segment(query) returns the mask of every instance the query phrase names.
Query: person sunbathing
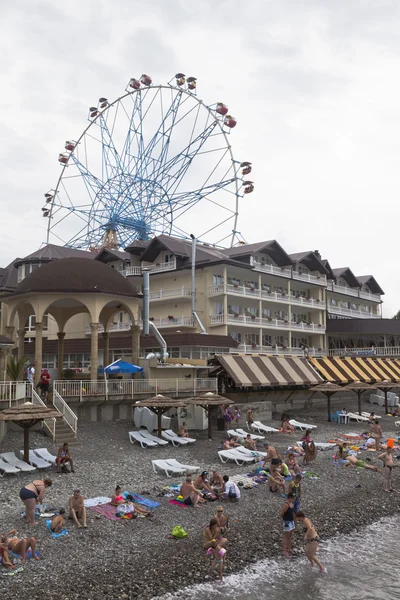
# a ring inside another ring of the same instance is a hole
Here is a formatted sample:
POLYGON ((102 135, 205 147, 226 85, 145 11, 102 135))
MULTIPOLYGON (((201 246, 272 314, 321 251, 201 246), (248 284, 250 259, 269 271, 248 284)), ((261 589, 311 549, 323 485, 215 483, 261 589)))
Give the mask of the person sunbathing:
POLYGON ((295 431, 295 427, 289 423, 289 419, 288 418, 284 418, 281 423, 281 427, 282 433, 288 434, 296 432, 295 431))
POLYGON ((280 489, 282 493, 285 493, 285 479, 281 474, 279 470, 279 461, 281 460, 276 458, 271 461, 270 472, 270 476, 268 480, 270 492, 275 493, 280 489))
POLYGON ((40 560, 36 553, 36 541, 35 537, 24 538, 20 539, 17 536, 17 531, 14 529, 1 536, 0 541, 2 547, 6 546, 8 550, 17 555, 21 555, 21 564, 25 564, 25 554, 30 548, 32 553, 32 557, 36 560, 40 560))
POLYGON ((339 446, 336 455, 336 460, 345 460, 348 456, 348 451, 347 444, 348 443, 344 442, 340 445, 339 446))
POLYGON ((375 471, 380 473, 381 471, 378 467, 374 465, 368 464, 364 461, 356 458, 355 456, 349 455, 346 460, 346 465, 344 466, 351 467, 357 467, 375 471))
POLYGON ((249 433, 244 441, 244 447, 250 450, 255 451, 256 451, 256 440, 252 440, 251 435, 249 433))
POLYGON ((224 532, 228 529, 228 525, 229 517, 224 514, 224 510, 222 506, 217 506, 217 511, 214 517, 217 521, 217 522, 222 534, 226 533, 224 532))
POLYGON ((207 478, 208 473, 207 471, 203 471, 196 479, 194 482, 194 487, 198 490, 204 490, 210 493, 214 493, 212 488, 209 484, 209 482, 207 478))
POLYGON ((146 516, 151 516, 154 514, 149 510, 139 505, 128 498, 126 498, 122 495, 122 491, 121 486, 117 485, 111 499, 111 503, 110 504, 114 506, 118 506, 122 504, 130 504, 136 513, 146 516))
POLYGON ((217 471, 213 469, 212 475, 209 482, 210 485, 213 490, 213 492, 217 497, 224 492, 224 483, 222 475, 217 471))
POLYGON ((1 561, 0 561, 2 565, 10 570, 13 570, 16 566, 11 561, 9 557, 8 551, 8 547, 7 543, 0 542, 0 557, 1 561))
POLYGON ((117 485, 111 499, 111 505, 116 506, 126 503, 126 499, 122 494, 121 486, 117 485))
POLYGON ((54 517, 53 518, 50 525, 50 529, 52 533, 60 533, 64 527, 65 521, 64 517, 65 513, 65 509, 61 508, 58 515, 54 517))
POLYGON ((187 438, 188 436, 188 430, 187 423, 185 422, 183 422, 178 432, 178 436, 187 438))
POLYGON ((180 494, 184 500, 184 504, 188 506, 192 506, 198 508, 200 503, 204 503, 207 501, 202 498, 202 494, 200 490, 196 489, 194 485, 190 476, 187 476, 184 483, 181 486, 180 490, 180 494))
POLYGON ((222 537, 222 532, 218 524, 217 518, 213 517, 210 521, 209 525, 204 529, 203 534, 203 548, 206 549, 210 548, 212 539, 215 539, 220 546, 225 546, 228 542, 227 538, 222 537))
POLYGON ((233 437, 227 440, 222 440, 221 444, 222 444, 223 449, 228 450, 234 448, 239 447, 242 445, 239 441, 237 436, 233 436, 233 437))

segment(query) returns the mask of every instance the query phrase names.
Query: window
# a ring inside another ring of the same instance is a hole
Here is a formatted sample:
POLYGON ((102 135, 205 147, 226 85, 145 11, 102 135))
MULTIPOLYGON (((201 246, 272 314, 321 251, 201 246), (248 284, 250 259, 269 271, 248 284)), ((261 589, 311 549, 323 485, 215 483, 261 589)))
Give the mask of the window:
POLYGON ((331 298, 330 300, 330 304, 333 306, 337 306, 338 303, 336 299, 335 298, 331 298))
POLYGON ((258 311, 256 307, 247 307, 246 310, 250 315, 254 316, 258 316, 258 311))
POLYGON ((72 353, 70 354, 64 354, 63 367, 64 369, 69 368, 88 368, 90 365, 90 353, 72 353))
POLYGON ((245 287, 247 287, 254 290, 258 289, 258 283, 257 283, 254 281, 245 281, 244 283, 245 287))
POLYGON ((228 312, 231 314, 241 314, 242 310, 242 307, 238 305, 229 305, 228 308, 228 312))
POLYGON ((345 301, 342 301, 341 304, 342 308, 344 308, 348 309, 349 307, 349 302, 345 301))
POLYGON ((175 258, 175 256, 173 254, 169 253, 165 253, 164 256, 164 261, 165 263, 169 263, 174 262, 175 258))
POLYGON ((246 336, 245 343, 247 344, 258 345, 259 343, 259 335, 257 334, 246 334, 246 336))
POLYGON ((275 312, 275 318, 279 320, 284 320, 285 318, 285 313, 282 311, 280 310, 275 312))
POLYGON ((42 368, 52 369, 53 368, 57 368, 57 359, 56 355, 44 354, 42 358, 42 368))
POLYGON ((303 323, 307 323, 308 321, 307 315, 303 313, 296 313, 298 314, 292 313, 292 322, 303 323))
POLYGON ((230 284, 236 287, 238 287, 241 283, 240 279, 234 278, 228 278, 228 284, 230 284))
POLYGON ((262 286, 261 287, 263 291, 265 291, 270 292, 271 290, 271 286, 268 284, 262 284, 262 286))
POLYGON ((300 273, 305 274, 309 274, 309 270, 304 264, 300 263, 297 266, 297 272, 300 273))
POLYGON ((262 317, 265 318, 272 318, 272 310, 270 309, 265 309, 265 307, 262 311, 262 317))
POLYGON ((274 264, 272 260, 268 255, 262 254, 257 254, 255 255, 254 256, 254 260, 262 265, 272 265, 274 264))
POLYGON ((303 337, 300 338, 292 337, 292 347, 297 347, 308 346, 308 339, 303 337))
POLYGON ((219 274, 214 274, 213 277, 213 286, 215 287, 222 286, 224 282, 223 280, 223 276, 219 274))
POLYGON ((350 306, 352 310, 358 310, 358 305, 354 303, 351 303, 350 306))
POLYGON ((242 343, 242 333, 240 332, 236 332, 234 331, 230 333, 231 337, 235 340, 240 343, 242 343))
POLYGON ((262 338, 262 345, 265 346, 272 346, 272 336, 268 335, 263 335, 262 338))
POLYGON ((18 268, 18 276, 17 274, 18 279, 17 280, 19 284, 24 278, 24 265, 20 265, 18 268))
POLYGON ((222 315, 223 313, 223 303, 221 302, 214 302, 214 315, 222 315))
POLYGON ((284 337, 282 336, 276 336, 275 339, 275 344, 278 346, 284 346, 284 337))
MULTIPOLYGON (((36 318, 35 315, 31 315, 28 320, 26 325, 25 326, 25 330, 29 332, 35 331, 36 318)), ((47 331, 48 327, 48 314, 44 314, 42 321, 43 325, 43 331, 47 331)))

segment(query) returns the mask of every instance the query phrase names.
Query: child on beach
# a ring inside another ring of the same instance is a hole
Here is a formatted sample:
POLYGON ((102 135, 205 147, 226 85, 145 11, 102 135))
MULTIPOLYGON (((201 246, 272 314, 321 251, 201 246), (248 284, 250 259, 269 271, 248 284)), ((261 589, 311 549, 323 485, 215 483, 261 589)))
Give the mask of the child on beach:
POLYGON ((301 473, 301 469, 298 464, 296 459, 294 453, 290 452, 287 457, 286 462, 287 465, 289 469, 291 475, 294 476, 297 474, 301 473))
POLYGON ((223 579, 223 569, 225 562, 227 550, 219 545, 214 538, 211 542, 211 547, 207 551, 207 556, 211 557, 210 572, 212 572, 216 569, 218 569, 220 579, 221 583, 223 579))
MULTIPOLYGON (((294 504, 293 508, 295 513, 299 511, 300 511, 301 495, 301 485, 302 475, 300 474, 296 474, 295 478, 289 485, 289 493, 292 493, 294 497, 294 504)), ((295 520, 296 522, 296 518, 295 516, 295 520)))
POLYGON ((240 423, 241 413, 239 408, 236 408, 235 411, 234 418, 236 422, 237 426, 238 427, 240 423))
POLYGON ((58 515, 54 517, 53 518, 51 522, 50 529, 52 533, 60 533, 64 527, 65 521, 64 517, 65 511, 64 507, 59 510, 59 515, 58 515))

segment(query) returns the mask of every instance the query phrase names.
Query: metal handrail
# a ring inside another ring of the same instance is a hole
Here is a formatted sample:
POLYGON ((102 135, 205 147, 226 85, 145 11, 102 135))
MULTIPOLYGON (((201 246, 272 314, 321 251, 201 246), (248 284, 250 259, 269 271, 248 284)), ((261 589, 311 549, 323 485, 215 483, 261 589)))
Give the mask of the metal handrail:
MULTIPOLYGON (((56 418, 44 419, 43 423, 50 433, 52 437, 54 443, 56 436, 56 418), (51 424, 50 426, 49 421, 51 424)), ((31 398, 32 404, 39 405, 45 407, 47 406, 37 393, 32 384, 32 388, 31 392, 31 398)))
POLYGON ((77 425, 78 417, 71 409, 58 392, 53 385, 53 404, 56 409, 63 415, 63 419, 72 430, 76 436, 77 433, 77 425))

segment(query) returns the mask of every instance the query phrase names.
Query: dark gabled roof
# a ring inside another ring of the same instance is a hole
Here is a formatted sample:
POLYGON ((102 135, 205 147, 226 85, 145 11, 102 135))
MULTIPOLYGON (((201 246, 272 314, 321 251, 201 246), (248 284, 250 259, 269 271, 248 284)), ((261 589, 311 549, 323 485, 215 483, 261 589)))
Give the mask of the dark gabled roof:
POLYGON ((320 256, 316 251, 304 251, 306 252, 295 253, 289 255, 295 264, 302 263, 306 265, 311 271, 317 271, 323 274, 328 275, 329 273, 320 256))
POLYGON ((22 259, 17 258, 11 263, 6 267, 1 269, 0 282, 0 292, 12 292, 16 289, 17 283, 18 273, 16 268, 16 263, 22 259))
POLYGON ((149 244, 151 240, 136 240, 136 241, 132 243, 127 247, 126 246, 125 251, 131 254, 140 255, 149 244))
POLYGON ((349 267, 341 267, 343 268, 338 268, 332 269, 332 271, 336 280, 339 276, 345 279, 350 287, 355 287, 359 288, 360 284, 358 280, 349 267))
POLYGON ((331 279, 331 280, 335 279, 333 272, 328 260, 326 259, 324 259, 321 261, 322 263, 328 271, 327 279, 331 279))
POLYGON ((385 294, 385 293, 379 285, 376 280, 372 275, 367 275, 365 276, 358 276, 356 277, 361 286, 364 285, 368 285, 372 293, 383 295, 385 294))
POLYGON ((14 294, 36 293, 43 292, 88 293, 101 293, 128 296, 137 296, 137 292, 124 276, 114 269, 99 261, 94 261, 87 258, 68 258, 49 262, 32 272, 19 283, 14 294))
POLYGON ((131 255, 127 252, 113 249, 103 248, 95 257, 95 259, 105 263, 111 262, 116 260, 131 261, 131 255))
POLYGON ((76 257, 91 259, 95 257, 94 253, 88 251, 65 247, 66 246, 59 246, 52 244, 47 244, 31 254, 21 259, 16 259, 15 264, 16 268, 21 264, 28 262, 47 262, 62 259, 76 257))
POLYGON ((223 254, 231 258, 235 258, 252 254, 258 252, 265 252, 271 257, 278 266, 285 266, 292 265, 293 261, 290 257, 276 240, 271 240, 262 242, 250 244, 243 244, 223 250, 223 254))
MULTIPOLYGON (((141 257, 141 261, 153 262, 162 250, 166 250, 178 257, 186 260, 189 266, 191 262, 192 243, 191 240, 178 239, 162 234, 152 240, 147 248, 141 257)), ((204 244, 196 243, 196 264, 223 261, 228 258, 225 254, 225 250, 204 244)))

